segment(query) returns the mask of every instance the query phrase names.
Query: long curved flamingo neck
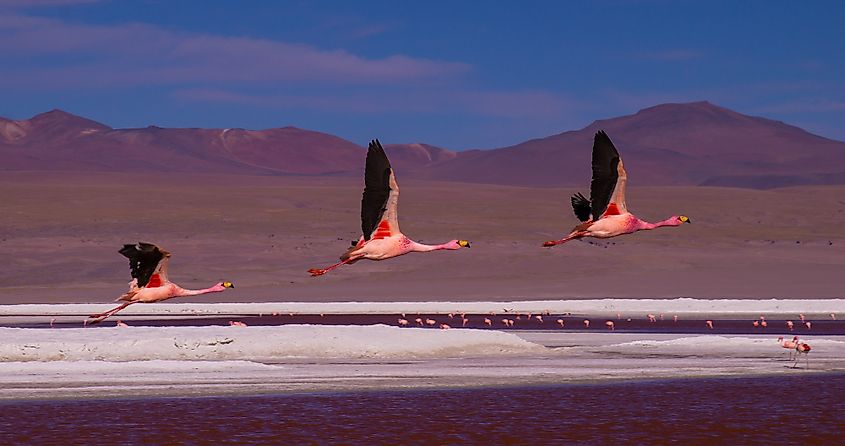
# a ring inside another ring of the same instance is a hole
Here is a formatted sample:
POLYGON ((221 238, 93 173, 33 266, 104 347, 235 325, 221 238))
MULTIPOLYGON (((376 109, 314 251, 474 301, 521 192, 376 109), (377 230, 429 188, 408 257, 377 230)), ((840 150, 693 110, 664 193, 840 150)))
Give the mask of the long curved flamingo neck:
POLYGON ((213 286, 208 288, 195 290, 180 288, 178 292, 177 296, 192 296, 199 295, 216 292, 221 292, 226 289, 221 285, 217 284, 213 286))
POLYGON ((680 224, 676 217, 670 217, 665 220, 653 223, 651 223, 638 219, 637 224, 637 230, 650 230, 666 226, 679 226, 680 224))
POLYGON ((446 243, 437 245, 428 245, 420 243, 413 241, 412 240, 410 246, 412 252, 426 252, 440 250, 456 249, 450 241, 446 243))

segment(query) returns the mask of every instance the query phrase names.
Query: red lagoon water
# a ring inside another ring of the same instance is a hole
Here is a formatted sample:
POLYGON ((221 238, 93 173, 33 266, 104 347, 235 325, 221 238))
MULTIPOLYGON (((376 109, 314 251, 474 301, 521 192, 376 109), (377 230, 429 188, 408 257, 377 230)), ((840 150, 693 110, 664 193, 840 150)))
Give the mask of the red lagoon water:
POLYGON ((567 444, 603 445, 616 444, 733 444, 807 444, 830 445, 845 444, 845 375, 806 375, 802 376, 747 378, 697 378, 604 384, 438 390, 390 391, 226 397, 32 401, 8 401, 0 403, 0 444, 40 445, 105 444, 427 444, 567 444))
MULTIPOLYGON (((845 335, 845 319, 835 320, 828 319, 812 320, 811 329, 795 319, 793 330, 788 330, 786 320, 768 319, 768 327, 754 326, 751 319, 726 319, 716 320, 712 329, 708 328, 703 318, 680 319, 675 322, 670 315, 650 323, 643 315, 634 319, 598 318, 582 315, 560 314, 542 315, 542 322, 533 317, 511 313, 501 313, 495 316, 484 314, 466 314, 467 322, 463 323, 459 315, 415 313, 404 316, 411 326, 418 326, 416 319, 437 321, 430 328, 439 329, 441 322, 456 328, 509 330, 602 331, 606 331, 605 321, 614 320, 615 331, 632 333, 741 334, 794 335, 845 335), (503 325, 502 319, 510 319, 515 323, 507 328, 503 325), (586 327, 583 322, 586 317, 591 319, 590 328, 586 327), (564 322, 563 328, 558 325, 557 319, 564 322), (485 325, 485 319, 490 319, 490 326, 485 325)), ((194 317, 178 318, 150 315, 145 319, 126 320, 128 324, 135 326, 194 326, 227 325, 234 320, 243 322, 251 326, 274 326, 291 324, 346 325, 370 325, 375 324, 398 325, 400 315, 382 314, 287 314, 255 316, 234 313, 217 317, 194 317)), ((19 323, 6 321, 0 316, 0 327, 37 328, 51 328, 49 321, 19 323)), ((52 328, 82 328, 86 315, 79 315, 79 320, 56 322, 52 328)), ((113 327, 120 318, 119 314, 99 324, 88 328, 113 327)))

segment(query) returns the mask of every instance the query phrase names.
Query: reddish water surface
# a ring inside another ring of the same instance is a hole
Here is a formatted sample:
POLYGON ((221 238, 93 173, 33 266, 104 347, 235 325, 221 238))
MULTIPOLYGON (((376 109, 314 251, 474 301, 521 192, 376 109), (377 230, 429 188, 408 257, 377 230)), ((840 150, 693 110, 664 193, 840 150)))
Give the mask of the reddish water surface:
MULTIPOLYGON (((768 319, 768 327, 754 326, 751 319, 715 320, 713 329, 708 329, 704 319, 681 319, 674 321, 670 315, 651 323, 644 317, 634 319, 598 318, 581 315, 562 314, 542 315, 542 323, 534 316, 530 318, 525 315, 503 314, 492 316, 485 314, 466 314, 467 322, 464 326, 460 315, 454 314, 451 318, 444 314, 423 314, 405 314, 410 327, 418 327, 416 319, 437 321, 433 326, 423 325, 424 327, 438 329, 443 322, 453 328, 463 328, 509 330, 523 330, 608 331, 605 322, 609 320, 613 321, 616 332, 711 334, 765 334, 777 336, 838 335, 845 335, 845 320, 833 320, 829 319, 813 320, 811 330, 795 319, 793 330, 789 330, 785 320, 768 319), (515 324, 506 328, 503 324, 502 319, 511 319, 515 324), (588 329, 583 322, 586 317, 592 320, 588 329), (491 326, 485 325, 485 319, 491 319, 491 326), (564 321, 564 326, 560 327, 556 320, 564 321)), ((232 314, 218 317, 197 317, 173 318, 151 315, 146 319, 136 319, 124 321, 133 326, 193 326, 228 325, 231 320, 241 321, 251 326, 270 326, 294 324, 347 325, 367 325, 376 324, 397 325, 401 315, 379 314, 310 314, 250 315, 232 314)), ((50 328, 49 322, 10 323, 0 318, 0 327, 37 328, 50 328)), ((82 328, 86 315, 79 315, 78 321, 70 322, 66 321, 56 322, 53 328, 82 328)), ((89 328, 104 327, 113 327, 120 318, 119 314, 89 328)))
POLYGON ((845 375, 809 375, 804 376, 747 378, 695 378, 608 384, 409 391, 373 391, 363 392, 230 397, 31 401, 8 401, 0 403, 0 444, 291 444, 491 444, 583 444, 587 445, 668 444, 696 445, 703 444, 807 444, 830 445, 842 444, 845 437, 845 375))

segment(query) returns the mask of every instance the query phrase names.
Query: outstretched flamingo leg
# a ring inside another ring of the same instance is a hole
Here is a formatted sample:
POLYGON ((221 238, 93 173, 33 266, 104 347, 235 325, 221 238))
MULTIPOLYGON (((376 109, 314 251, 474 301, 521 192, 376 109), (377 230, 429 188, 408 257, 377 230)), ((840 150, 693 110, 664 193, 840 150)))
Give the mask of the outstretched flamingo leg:
POLYGON ((102 313, 90 315, 88 320, 85 321, 84 325, 92 325, 100 322, 104 320, 114 314, 130 305, 135 302, 130 301, 122 304, 112 309, 102 313))
POLYGON ((313 276, 319 276, 324 274, 331 270, 348 263, 351 263, 361 258, 357 257, 353 258, 351 257, 347 259, 330 266, 324 269, 320 269, 314 268, 307 270, 313 276))
POLYGON ((543 247, 551 247, 557 245, 562 244, 573 239, 580 238, 588 234, 582 231, 573 233, 566 237, 562 239, 558 240, 547 241, 543 243, 543 247))

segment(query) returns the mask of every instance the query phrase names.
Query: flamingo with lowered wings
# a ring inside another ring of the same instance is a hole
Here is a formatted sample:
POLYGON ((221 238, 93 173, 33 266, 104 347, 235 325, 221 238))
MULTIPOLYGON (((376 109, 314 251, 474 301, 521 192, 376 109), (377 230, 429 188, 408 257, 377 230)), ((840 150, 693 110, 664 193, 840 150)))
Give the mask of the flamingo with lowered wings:
POLYGON ((353 263, 361 259, 382 260, 406 254, 410 252, 426 252, 438 250, 457 250, 471 245, 465 240, 454 240, 438 245, 427 245, 413 241, 400 232, 398 221, 398 207, 399 189, 388 158, 378 139, 370 142, 366 159, 365 176, 365 186, 361 205, 362 235, 357 242, 340 257, 341 261, 323 269, 315 268, 307 270, 313 276, 319 276, 344 264, 353 263))
POLYGON ((656 223, 650 223, 639 219, 627 210, 625 195, 627 176, 619 153, 608 136, 603 130, 595 134, 592 155, 592 177, 589 201, 580 192, 572 196, 571 203, 576 216, 582 223, 577 225, 566 238, 544 242, 543 246, 550 247, 584 237, 608 238, 631 233, 641 230, 648 230, 666 226, 678 226, 684 223, 691 223, 690 219, 685 215, 674 216, 656 223))
POLYGON ((235 288, 231 282, 220 282, 208 288, 197 290, 185 289, 169 281, 167 275, 168 263, 171 253, 153 244, 140 242, 136 244, 126 244, 119 252, 129 259, 132 280, 129 284, 128 292, 119 297, 116 301, 125 301, 121 305, 105 312, 91 315, 85 325, 98 323, 121 310, 134 303, 149 303, 158 302, 177 297, 198 295, 215 292, 221 292, 228 288, 235 288))

